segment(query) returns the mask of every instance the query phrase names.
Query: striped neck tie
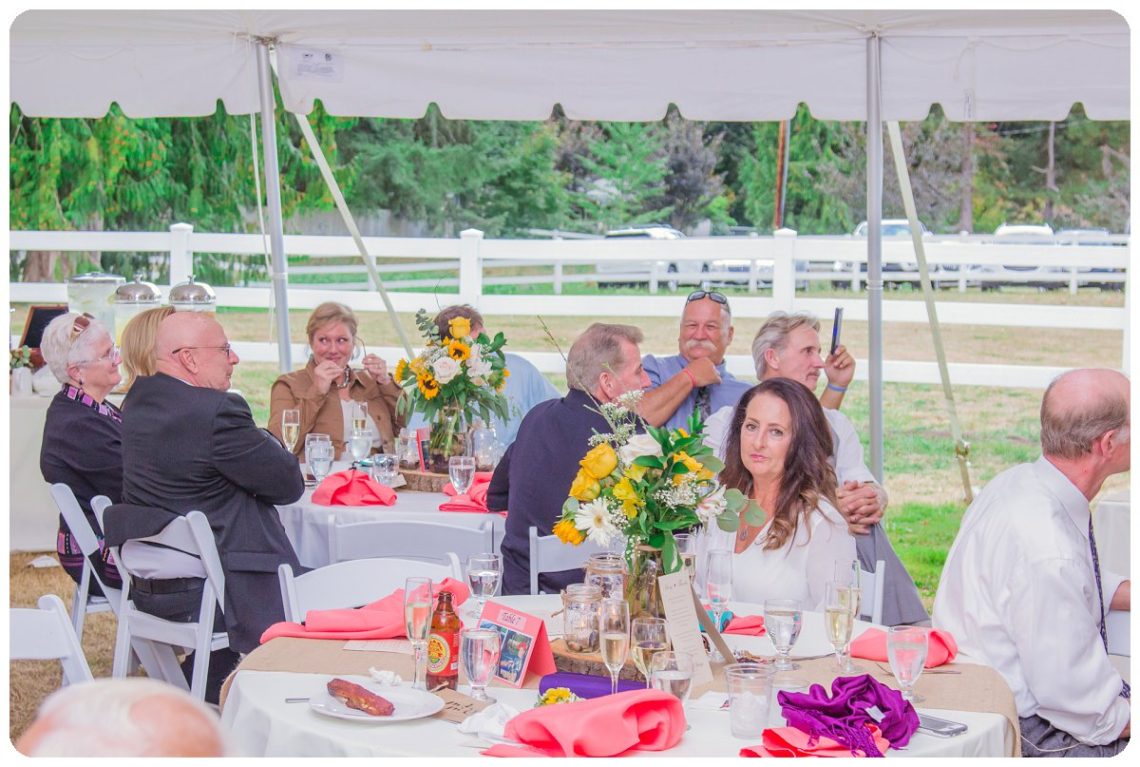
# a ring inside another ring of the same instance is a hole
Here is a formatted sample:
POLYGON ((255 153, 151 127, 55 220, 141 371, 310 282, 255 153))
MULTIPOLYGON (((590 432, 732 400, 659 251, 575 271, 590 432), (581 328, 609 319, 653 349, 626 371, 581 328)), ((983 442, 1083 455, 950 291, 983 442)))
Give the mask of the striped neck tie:
POLYGON ((710 393, 708 387, 698 387, 696 397, 696 405, 702 422, 707 421, 711 413, 710 393))
MULTIPOLYGON (((1100 612, 1099 630, 1106 652, 1108 651, 1108 646, 1103 595, 1103 590, 1096 543, 1093 528, 1092 519, 1090 514, 1088 534, 1095 578, 1097 587, 1100 612)), ((1121 697, 1130 698, 1130 686, 1127 682, 1122 680, 1123 686, 1120 693, 1121 697)))

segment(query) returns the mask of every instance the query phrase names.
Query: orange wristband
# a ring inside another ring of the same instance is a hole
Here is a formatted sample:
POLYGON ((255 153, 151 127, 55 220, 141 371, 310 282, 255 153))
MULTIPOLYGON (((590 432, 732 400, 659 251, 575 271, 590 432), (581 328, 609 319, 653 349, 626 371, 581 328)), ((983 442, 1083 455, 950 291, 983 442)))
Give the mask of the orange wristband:
POLYGON ((693 374, 689 371, 687 367, 682 369, 682 370, 689 378, 694 389, 698 388, 698 385, 693 374))

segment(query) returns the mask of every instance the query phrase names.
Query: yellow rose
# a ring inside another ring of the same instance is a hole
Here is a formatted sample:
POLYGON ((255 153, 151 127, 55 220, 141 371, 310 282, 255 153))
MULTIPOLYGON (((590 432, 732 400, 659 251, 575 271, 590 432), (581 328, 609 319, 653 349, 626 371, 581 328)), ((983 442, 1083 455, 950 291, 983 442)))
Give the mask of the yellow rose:
POLYGON ((450 320, 448 326, 450 335, 452 339, 458 339, 465 338, 470 335, 471 329, 471 324, 469 319, 465 317, 457 317, 450 320))
POLYGON ((572 483, 569 493, 570 496, 575 498, 580 501, 586 502, 591 501, 598 497, 601 491, 600 484, 592 477, 583 470, 580 470, 572 483))
POLYGON ((561 519, 555 524, 552 531, 562 542, 577 546, 584 540, 584 536, 582 532, 577 529, 572 520, 561 519))
POLYGON ((690 456, 686 452, 682 451, 677 453, 674 459, 676 463, 681 463, 687 468, 690 473, 697 473, 704 467, 698 461, 690 456))
POLYGON ((448 353, 451 358, 460 362, 467 360, 470 356, 470 347, 462 342, 454 339, 448 342, 448 353))
POLYGON ((603 479, 611 474, 617 466, 617 455, 611 446, 607 443, 601 443, 589 451, 580 462, 582 469, 593 478, 599 480, 603 479))
POLYGON ((410 369, 418 376, 425 370, 425 359, 421 356, 412 360, 409 364, 410 369))

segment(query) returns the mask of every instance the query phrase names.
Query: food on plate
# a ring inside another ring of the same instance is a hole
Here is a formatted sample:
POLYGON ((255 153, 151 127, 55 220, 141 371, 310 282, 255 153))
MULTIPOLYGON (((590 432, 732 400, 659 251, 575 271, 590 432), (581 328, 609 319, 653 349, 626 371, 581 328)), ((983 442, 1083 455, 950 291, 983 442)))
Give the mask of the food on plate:
POLYGON ((327 683, 327 693, 337 699, 350 708, 358 710, 373 716, 391 716, 394 711, 394 706, 390 701, 360 685, 341 678, 334 678, 327 683))

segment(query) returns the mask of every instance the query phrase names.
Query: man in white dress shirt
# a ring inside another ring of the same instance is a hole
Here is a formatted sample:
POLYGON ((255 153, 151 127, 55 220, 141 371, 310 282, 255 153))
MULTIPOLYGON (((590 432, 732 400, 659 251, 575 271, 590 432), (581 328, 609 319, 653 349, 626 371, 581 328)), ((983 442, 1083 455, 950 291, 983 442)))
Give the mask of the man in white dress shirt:
POLYGON ((1033 463, 1016 466, 995 477, 967 509, 943 570, 934 607, 934 626, 952 632, 962 652, 1000 671, 1011 689, 1021 718, 1022 756, 1113 756, 1127 745, 1130 732, 1129 689, 1109 661, 1104 623, 1106 609, 1130 610, 1130 580, 1099 570, 1089 504, 1108 476, 1130 470, 1130 399, 1128 378, 1112 370, 1073 370, 1055 379, 1045 391, 1041 412, 1042 457, 1033 463))

